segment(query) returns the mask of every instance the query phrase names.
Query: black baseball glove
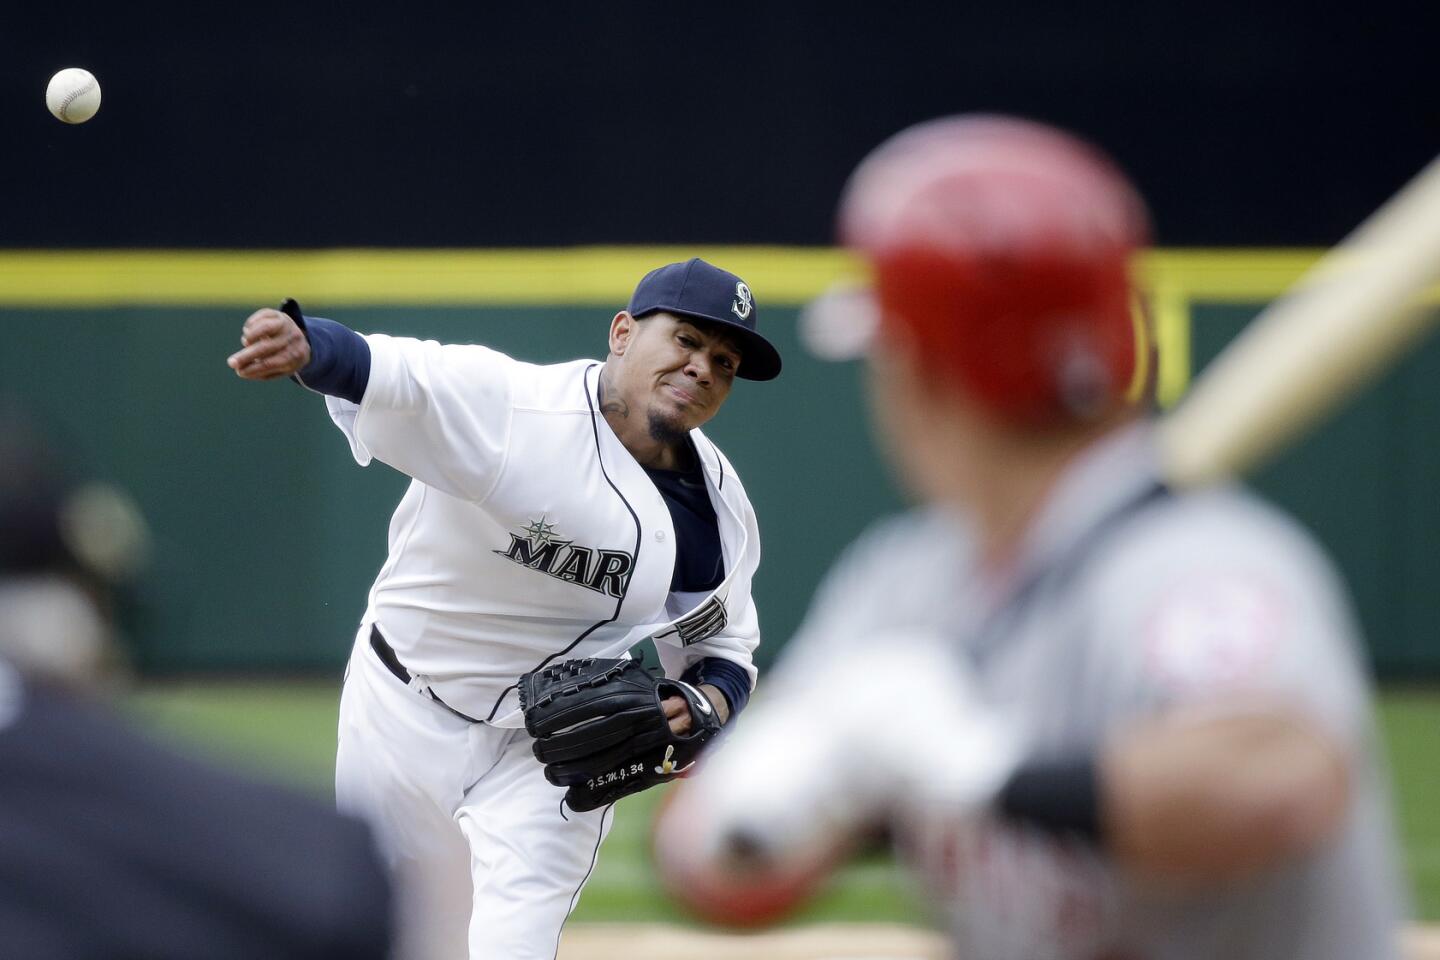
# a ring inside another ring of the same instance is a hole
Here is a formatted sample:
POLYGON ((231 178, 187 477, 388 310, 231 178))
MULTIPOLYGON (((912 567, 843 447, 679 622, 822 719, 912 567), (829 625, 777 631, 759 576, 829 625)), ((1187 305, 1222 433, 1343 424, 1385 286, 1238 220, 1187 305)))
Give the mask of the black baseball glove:
POLYGON ((719 718, 705 695, 688 684, 654 675, 637 660, 587 658, 567 661, 520 677, 519 696, 527 730, 534 739, 533 749, 551 783, 567 787, 566 802, 575 811, 592 810, 671 779, 690 766, 720 728, 719 718), (664 698, 680 694, 688 703, 692 718, 691 731, 684 736, 673 735, 661 705, 664 698))

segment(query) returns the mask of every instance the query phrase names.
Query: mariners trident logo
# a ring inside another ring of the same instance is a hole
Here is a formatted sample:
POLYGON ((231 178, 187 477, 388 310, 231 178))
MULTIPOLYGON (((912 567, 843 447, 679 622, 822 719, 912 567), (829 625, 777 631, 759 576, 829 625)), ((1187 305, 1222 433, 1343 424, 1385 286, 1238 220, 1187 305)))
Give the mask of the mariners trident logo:
POLYGON ((743 281, 738 281, 735 286, 736 296, 732 304, 732 312, 742 321, 747 319, 753 310, 753 299, 750 289, 743 281))
POLYGON ((514 562, 552 577, 617 599, 624 596, 634 565, 634 556, 628 552, 580 546, 556 535, 556 524, 548 523, 546 515, 521 528, 521 533, 511 532, 508 549, 491 551, 514 562))

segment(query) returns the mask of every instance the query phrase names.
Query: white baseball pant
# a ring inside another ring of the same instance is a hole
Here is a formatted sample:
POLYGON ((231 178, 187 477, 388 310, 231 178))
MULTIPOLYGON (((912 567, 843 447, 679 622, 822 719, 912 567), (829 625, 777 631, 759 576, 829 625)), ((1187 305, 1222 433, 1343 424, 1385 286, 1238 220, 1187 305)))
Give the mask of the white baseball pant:
POLYGON ((468 722, 412 689, 387 670, 369 644, 370 624, 363 625, 353 650, 341 698, 336 773, 337 806, 370 821, 396 884, 400 960, 459 960, 467 955, 472 960, 553 960, 562 928, 595 864, 599 847, 613 820, 612 806, 580 814, 561 806, 564 790, 547 782, 525 731, 468 722))

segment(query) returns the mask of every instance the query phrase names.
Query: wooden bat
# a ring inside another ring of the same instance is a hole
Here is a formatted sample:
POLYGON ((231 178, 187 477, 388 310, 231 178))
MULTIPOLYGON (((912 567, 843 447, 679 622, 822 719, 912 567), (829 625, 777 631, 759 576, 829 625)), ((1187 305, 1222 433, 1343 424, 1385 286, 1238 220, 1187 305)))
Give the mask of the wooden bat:
POLYGON ((1159 423, 1159 438, 1165 475, 1173 486, 1192 487, 1246 472, 1296 438, 1333 407, 1350 396, 1423 333, 1438 311, 1425 311, 1419 297, 1440 278, 1440 160, 1435 160, 1258 316, 1206 369, 1184 400, 1159 423))

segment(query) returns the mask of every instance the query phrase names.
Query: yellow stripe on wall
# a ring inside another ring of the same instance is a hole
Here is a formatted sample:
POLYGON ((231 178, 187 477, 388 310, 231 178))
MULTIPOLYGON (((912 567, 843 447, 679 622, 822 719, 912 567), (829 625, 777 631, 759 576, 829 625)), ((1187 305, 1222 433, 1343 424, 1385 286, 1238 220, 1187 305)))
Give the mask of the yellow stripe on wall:
MULTIPOLYGON (((88 251, 0 251, 0 307, 44 308, 173 305, 261 306, 292 295, 323 309, 359 305, 580 305, 623 306, 640 276, 657 265, 699 255, 746 278, 761 305, 796 306, 809 301, 837 281, 864 273, 853 257, 833 248, 737 246, 697 247, 656 246, 473 250, 449 249, 345 249, 289 251, 100 250, 88 251)), ((1254 304, 1269 301, 1289 287, 1317 260, 1321 250, 1225 249, 1171 249, 1146 252, 1137 266, 1156 318, 1159 400, 1168 406, 1181 396, 1190 378, 1191 309, 1194 302, 1254 304)))
MULTIPOLYGON (((96 306, 184 304, 252 305, 292 294, 327 305, 451 304, 623 304, 640 276, 655 265, 699 255, 744 276, 761 302, 795 306, 815 296, 836 280, 861 273, 853 258, 833 248, 747 247, 589 247, 525 250, 410 250, 342 249, 307 251, 0 251, 0 306, 96 306)), ((1149 289, 1188 301, 1255 303, 1273 298, 1295 281, 1318 257, 1318 250, 1224 250, 1178 249, 1153 251, 1143 256, 1139 272, 1149 289)))
POLYGON ((292 296, 321 305, 564 304, 624 305, 641 275, 658 265, 699 255, 744 277, 762 303, 800 304, 816 295, 837 278, 856 271, 851 259, 837 250, 824 248, 714 247, 597 247, 531 250, 148 251, 0 252, 0 306, 97 306, 194 304, 255 306, 292 296))

